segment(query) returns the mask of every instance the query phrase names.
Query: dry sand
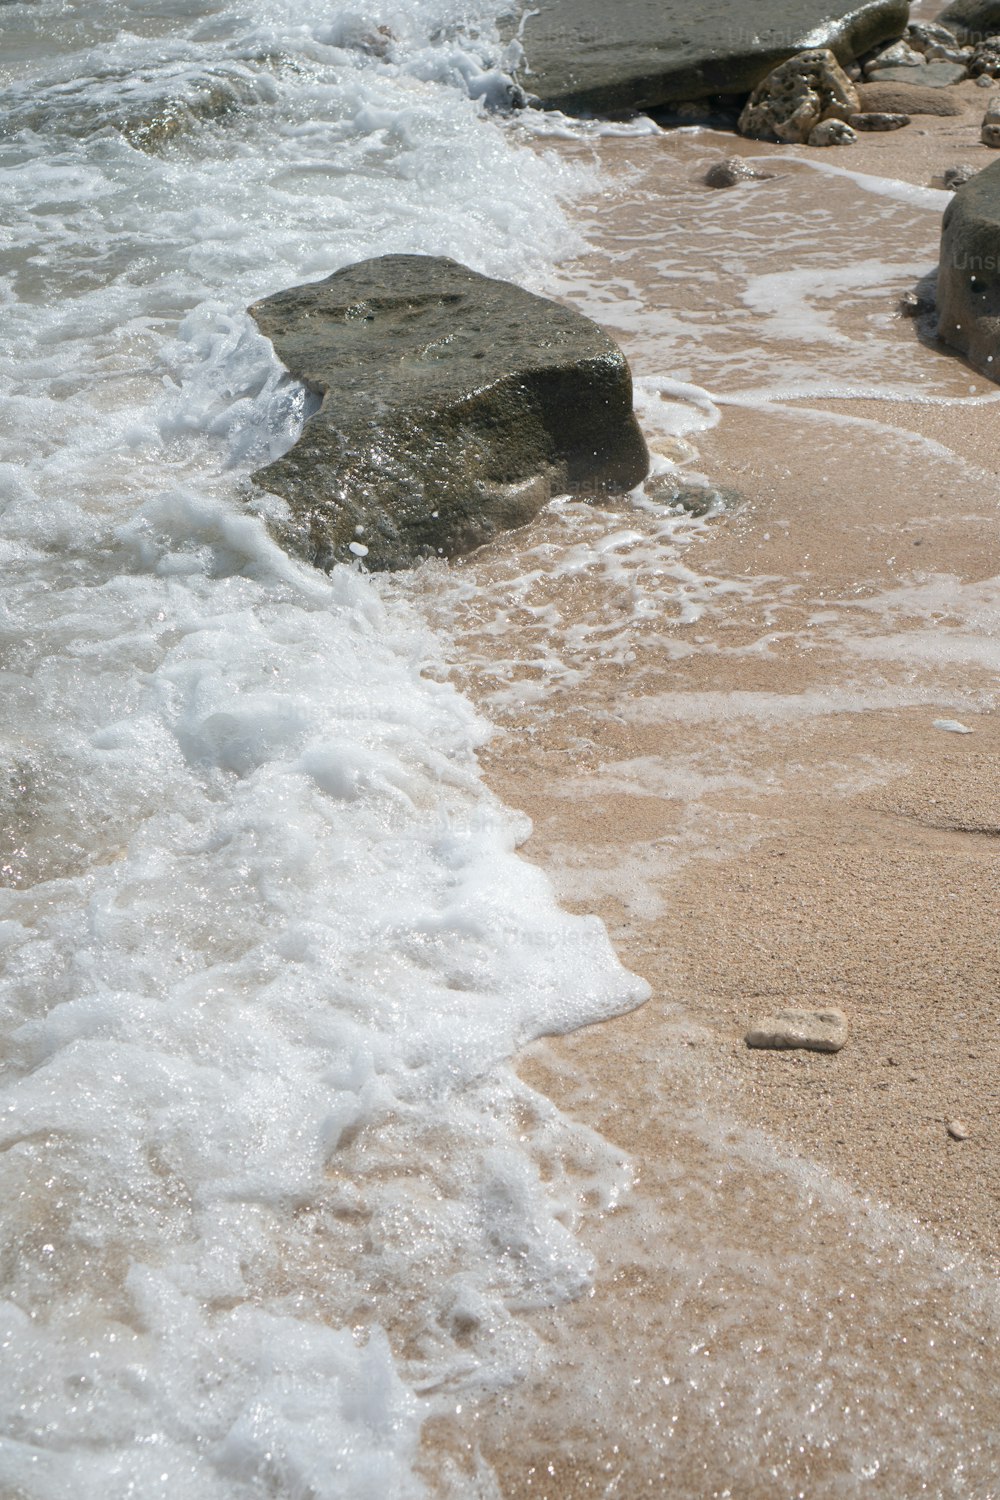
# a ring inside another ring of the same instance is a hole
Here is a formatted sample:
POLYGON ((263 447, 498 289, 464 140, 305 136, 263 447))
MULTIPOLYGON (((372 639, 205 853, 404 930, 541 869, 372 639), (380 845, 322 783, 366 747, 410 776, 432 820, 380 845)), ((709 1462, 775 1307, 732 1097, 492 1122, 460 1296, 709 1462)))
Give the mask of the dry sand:
MULTIPOLYGON (((592 1297, 533 1318, 551 1363, 518 1389, 430 1427, 428 1440, 463 1465, 478 1446, 495 1466, 504 1496, 577 1496, 992 1495, 1000 1442, 1000 1392, 991 1365, 998 1324, 989 1296, 1000 1261, 1000 951, 1000 718, 995 711, 1000 549, 996 407, 903 404, 870 396, 756 409, 726 405, 719 426, 696 436, 697 468, 745 497, 739 510, 681 531, 681 559, 660 580, 667 603, 650 622, 629 623, 629 547, 648 589, 658 586, 642 544, 656 532, 650 518, 602 514, 586 536, 632 527, 623 569, 558 570, 581 534, 556 514, 460 565, 470 591, 454 628, 458 675, 500 725, 484 761, 493 787, 534 821, 525 856, 547 867, 567 904, 603 917, 624 964, 650 981, 652 1000, 627 1017, 528 1049, 518 1071, 571 1115, 629 1153, 639 1182, 624 1210, 584 1212, 578 1227, 598 1262, 592 1297), (742 1039, 752 1017, 786 1004, 837 1004, 850 1017, 850 1042, 837 1056, 750 1051, 742 1039), (544 644, 557 646, 565 676, 545 665, 544 644), (516 583, 528 560, 541 568, 530 589, 516 583), (946 1126, 960 1117, 969 1137, 956 1142, 946 1126), (969 735, 934 727, 958 719, 969 735)), ((681 176, 687 194, 711 158, 739 152, 799 175, 803 206, 835 189, 864 206, 860 189, 793 165, 817 154, 704 135, 563 146, 571 158, 594 152, 617 183, 594 208, 598 238, 576 288, 618 275, 647 303, 622 341, 639 371, 656 368, 656 309, 671 296, 691 319, 712 314, 697 286, 657 280, 656 214, 679 211, 662 185, 681 176)), ((969 110, 822 154, 828 164, 930 186, 950 164, 994 160, 976 141, 986 92, 969 83, 952 92, 969 110)), ((877 307, 903 374, 926 371, 956 398, 995 390, 957 359, 921 341, 890 289, 877 307)), ((713 393, 749 383, 704 376, 713 393)))

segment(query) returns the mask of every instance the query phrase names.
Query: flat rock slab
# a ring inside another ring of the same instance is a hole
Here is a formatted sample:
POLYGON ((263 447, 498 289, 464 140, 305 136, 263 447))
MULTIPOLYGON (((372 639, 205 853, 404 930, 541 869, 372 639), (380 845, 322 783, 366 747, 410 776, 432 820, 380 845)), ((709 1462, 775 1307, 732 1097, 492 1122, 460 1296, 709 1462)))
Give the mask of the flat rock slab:
POLYGON ((975 367, 994 380, 1000 380, 1000 161, 995 161, 959 187, 943 216, 937 295, 939 338, 963 354, 975 367))
POLYGON ((987 36, 1000 34, 1000 0, 956 0, 940 14, 937 20, 956 34, 960 40, 976 42, 987 36))
POLYGON ((958 64, 942 62, 928 64, 919 67, 899 66, 891 66, 873 71, 867 76, 870 83, 892 83, 906 86, 915 85, 926 88, 946 88, 962 81, 968 76, 966 68, 958 64))
POLYGON ((372 569, 403 568, 422 557, 461 554, 532 518, 554 494, 630 490, 649 471, 646 446, 633 412, 631 376, 624 356, 610 337, 580 313, 440 257, 395 255, 351 265, 323 281, 286 290, 253 305, 249 310, 289 371, 323 399, 290 452, 253 475, 256 484, 286 501, 288 513, 270 523, 286 546, 321 567, 359 557, 372 569))
POLYGON ((518 7, 526 18, 522 37, 529 69, 519 81, 547 107, 598 113, 654 108, 721 95, 747 95, 778 65, 802 50, 827 46, 843 65, 884 41, 903 35, 910 15, 907 0, 853 0, 767 0, 673 0, 585 0, 530 0, 518 7))
POLYGON ((966 113, 966 105, 961 95, 943 92, 940 88, 923 88, 917 83, 901 83, 860 83, 857 89, 863 112, 876 113, 905 113, 911 115, 959 116, 966 113))
POLYGON ((838 1052, 847 1042, 848 1028, 845 1014, 838 1009, 808 1009, 788 1008, 757 1020, 748 1031, 745 1038, 747 1045, 754 1048, 783 1049, 797 1048, 825 1052, 838 1052))

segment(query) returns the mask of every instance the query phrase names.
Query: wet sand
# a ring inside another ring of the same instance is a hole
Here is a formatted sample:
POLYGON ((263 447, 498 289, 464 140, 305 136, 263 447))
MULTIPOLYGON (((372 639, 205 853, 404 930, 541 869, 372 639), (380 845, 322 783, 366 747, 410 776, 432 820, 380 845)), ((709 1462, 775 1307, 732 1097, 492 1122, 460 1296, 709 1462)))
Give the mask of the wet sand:
MULTIPOLYGON (((950 164, 994 160, 976 141, 986 91, 962 85, 968 112, 824 153, 772 148, 717 134, 562 146, 573 159, 594 151, 615 184, 594 209, 593 252, 568 278, 565 293, 590 310, 616 275, 628 295, 604 308, 638 375, 652 373, 677 309, 703 331, 705 367, 680 376, 708 388, 722 415, 717 426, 658 446, 742 497, 729 513, 664 529, 663 516, 607 506, 587 520, 572 506, 454 568, 466 591, 448 600, 458 676, 499 726, 483 758, 491 785, 534 822, 524 855, 546 867, 566 904, 602 916, 624 964, 649 980, 653 996, 641 1010, 597 1028, 537 1043, 517 1061, 521 1076, 630 1156, 638 1182, 624 1207, 581 1206, 577 1229, 596 1257, 594 1294, 569 1307, 531 1316, 546 1356, 519 1388, 428 1425, 428 1440, 465 1472, 478 1448, 496 1469, 503 1496, 564 1496, 993 1495, 1000 1458, 1000 1395, 992 1368, 1000 1246, 1000 947, 1000 720, 996 712, 1000 576, 1000 466, 993 387, 898 314, 895 282, 843 314, 859 351, 872 317, 893 369, 858 369, 858 396, 822 395, 822 349, 774 347, 815 367, 819 384, 806 396, 746 405, 745 391, 772 378, 765 333, 758 367, 727 372, 727 325, 718 287, 666 279, 654 253, 660 184, 683 180, 684 212, 698 213, 698 174, 718 155, 743 154, 795 177, 804 213, 826 200, 881 203, 814 163, 930 186, 950 164), (787 1005, 839 1005, 850 1019, 850 1041, 837 1056, 748 1050, 742 1038, 753 1017, 787 1005), (926 381, 932 404, 879 398, 878 382, 926 381), (571 564, 582 545, 615 562, 571 564)), ((885 260, 904 257, 886 220, 885 260)))

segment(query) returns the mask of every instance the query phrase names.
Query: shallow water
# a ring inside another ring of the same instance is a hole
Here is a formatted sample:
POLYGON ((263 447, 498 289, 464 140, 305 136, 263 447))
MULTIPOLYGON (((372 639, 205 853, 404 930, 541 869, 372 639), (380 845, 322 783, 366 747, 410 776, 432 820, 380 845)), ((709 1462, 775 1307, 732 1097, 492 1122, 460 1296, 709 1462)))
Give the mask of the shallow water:
MULTIPOLYGON (((818 595, 798 541, 795 482, 770 472, 776 518, 767 536, 725 505, 760 446, 811 445, 824 482, 846 488, 845 424, 869 434, 886 484, 922 471, 913 515, 933 519, 936 487, 964 486, 968 549, 996 522, 990 479, 856 401, 886 377, 898 402, 979 400, 990 388, 942 357, 916 358, 891 300, 932 265, 940 194, 861 184, 790 162, 747 198, 707 194, 696 173, 721 147, 698 132, 664 139, 654 190, 624 153, 644 149, 641 126, 591 152, 590 131, 553 119, 510 124, 488 114, 508 85, 489 17, 440 0, 347 11, 274 0, 245 7, 167 0, 158 5, 4 5, 1 289, 5 318, 0 467, 5 777, 0 781, 3 977, 3 1382, 0 1487, 5 1497, 343 1495, 517 1493, 548 1465, 580 1493, 656 1493, 665 1472, 679 1493, 796 1493, 814 1455, 837 1454, 816 1493, 984 1495, 996 1466, 989 1345, 997 1314, 978 1267, 868 1206, 712 1107, 697 1029, 679 1008, 649 1040, 641 1010, 606 1045, 599 1028, 511 1070, 517 1048, 635 1006, 648 990, 620 967, 600 922, 559 908, 546 878, 514 853, 529 826, 484 787, 478 762, 494 722, 538 744, 549 801, 652 791, 667 811, 663 828, 603 863, 550 840, 548 858, 562 896, 586 911, 612 897, 639 921, 668 917, 672 874, 698 855, 752 845, 755 828, 718 810, 713 797, 763 786, 744 737, 886 708, 963 720, 994 705, 997 597, 992 577, 897 567, 889 524, 864 513, 835 591, 818 595), (622 338, 634 363, 655 478, 616 510, 560 502, 530 531, 466 565, 376 581, 348 568, 323 577, 285 558, 244 503, 246 475, 293 440, 306 406, 243 311, 254 297, 388 250, 441 253, 577 302, 622 338), (633 742, 670 720, 713 726, 713 754, 665 756, 633 742), (633 744, 604 755, 581 716, 614 680, 628 683, 609 715, 633 744), (720 490, 702 520, 680 514, 670 497, 678 484, 720 490), (696 696, 674 674, 705 656, 719 678, 696 696), (796 268, 761 271, 762 244, 796 268)), ((879 783, 888 751, 840 767, 844 784, 879 783)))
MULTIPOLYGON (((515 146, 485 110, 507 87, 498 48, 463 6, 409 4, 371 16, 317 5, 4 6, 3 244, 2 555, 3 779, 0 783, 4 1232, 0 1490, 6 1496, 411 1494, 421 1490, 412 1462, 428 1391, 501 1383, 532 1362, 534 1341, 515 1310, 579 1292, 590 1262, 572 1235, 580 1184, 562 1184, 554 1152, 579 1135, 512 1075, 506 1061, 524 1040, 635 1004, 645 987, 621 970, 600 924, 560 912, 542 875, 514 855, 526 826, 483 788, 474 754, 489 728, 445 680, 439 645, 404 599, 384 600, 361 571, 322 576, 285 558, 242 497, 248 472, 292 441, 306 407, 243 309, 251 299, 383 250, 437 251, 536 285, 573 235, 562 210, 587 173, 515 146)), ((585 1141, 597 1194, 614 1199, 628 1174, 618 1152, 585 1141)))

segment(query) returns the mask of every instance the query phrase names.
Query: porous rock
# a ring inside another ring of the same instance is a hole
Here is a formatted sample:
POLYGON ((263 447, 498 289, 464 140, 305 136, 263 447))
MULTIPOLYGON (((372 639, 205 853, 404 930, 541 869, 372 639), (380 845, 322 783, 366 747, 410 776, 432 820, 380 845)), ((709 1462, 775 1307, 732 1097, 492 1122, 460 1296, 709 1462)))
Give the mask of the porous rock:
POLYGON ((287 547, 322 567, 360 555, 375 570, 405 566, 425 555, 457 555, 531 519, 554 493, 630 489, 645 477, 649 457, 632 409, 631 377, 623 354, 605 333, 580 313, 442 258, 396 254, 350 266, 319 282, 276 293, 249 310, 292 374, 323 399, 291 451, 252 476, 260 488, 282 497, 288 510, 270 522, 287 547))
POLYGON ((1000 147, 1000 100, 993 99, 984 115, 981 127, 981 142, 985 145, 995 149, 1000 147))
POLYGON ((886 82, 867 83, 857 86, 862 113, 905 113, 911 115, 957 116, 965 113, 965 105, 961 97, 936 88, 922 88, 919 84, 886 82))
POLYGON ((937 16, 937 24, 946 26, 962 41, 976 42, 987 36, 1000 34, 1000 0, 955 0, 937 16))
POLYGON ((838 1052, 846 1044, 848 1032, 847 1021, 843 1011, 833 1008, 787 1008, 757 1020, 746 1033, 745 1040, 749 1047, 785 1050, 795 1048, 825 1052, 838 1052))
POLYGON ((815 48, 800 53, 773 70, 751 94, 738 122, 741 134, 757 139, 790 143, 805 143, 818 125, 831 118, 845 121, 860 108, 858 92, 829 49, 815 48))
POLYGON ((937 287, 938 337, 964 355, 972 365, 996 381, 1000 376, 1000 160, 980 171, 958 189, 944 212, 937 287))
POLYGON ((904 33, 910 11, 905 0, 755 0, 749 8, 728 0, 616 0, 609 7, 608 0, 519 0, 510 6, 506 37, 520 36, 526 55, 523 86, 546 106, 572 111, 608 112, 626 109, 654 109, 680 102, 722 95, 746 95, 781 62, 808 47, 829 47, 843 64, 904 33))

